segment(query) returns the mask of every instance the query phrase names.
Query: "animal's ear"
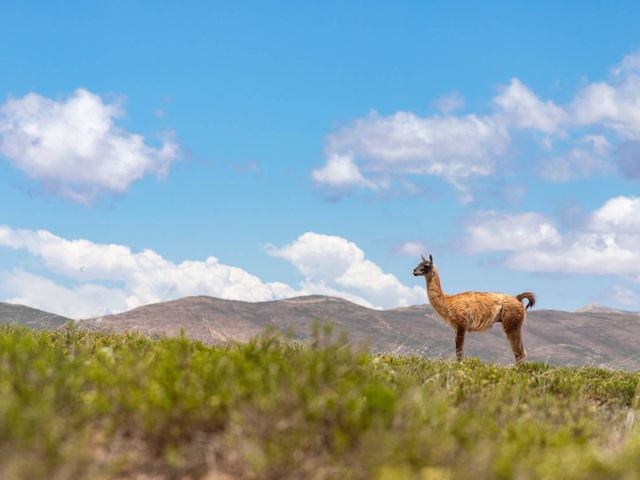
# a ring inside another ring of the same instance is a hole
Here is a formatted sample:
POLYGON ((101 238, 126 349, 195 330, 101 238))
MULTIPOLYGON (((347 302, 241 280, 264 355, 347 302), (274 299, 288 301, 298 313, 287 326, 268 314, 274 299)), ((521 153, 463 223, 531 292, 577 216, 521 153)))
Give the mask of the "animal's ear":
POLYGON ((420 255, 423 262, 427 260, 425 258, 422 254, 420 255))
POLYGON ((432 265, 433 263, 433 259, 431 253, 429 255, 429 260, 432 265))

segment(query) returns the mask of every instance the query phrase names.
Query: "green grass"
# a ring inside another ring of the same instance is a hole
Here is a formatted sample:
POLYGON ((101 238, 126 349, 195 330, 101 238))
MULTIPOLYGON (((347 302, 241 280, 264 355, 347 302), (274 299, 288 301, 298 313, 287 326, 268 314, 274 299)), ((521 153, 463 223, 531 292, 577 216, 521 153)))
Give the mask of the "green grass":
POLYGON ((377 356, 352 349, 324 333, 318 333, 312 346, 303 347, 281 338, 267 336, 244 345, 213 347, 184 338, 152 340, 142 336, 93 333, 70 328, 60 332, 36 332, 15 327, 0 327, 0 478, 136 478, 145 473, 150 478, 286 478, 391 479, 598 478, 640 479, 640 421, 633 422, 640 398, 639 374, 587 368, 556 368, 539 364, 501 367, 469 359, 462 363, 413 357, 377 356))

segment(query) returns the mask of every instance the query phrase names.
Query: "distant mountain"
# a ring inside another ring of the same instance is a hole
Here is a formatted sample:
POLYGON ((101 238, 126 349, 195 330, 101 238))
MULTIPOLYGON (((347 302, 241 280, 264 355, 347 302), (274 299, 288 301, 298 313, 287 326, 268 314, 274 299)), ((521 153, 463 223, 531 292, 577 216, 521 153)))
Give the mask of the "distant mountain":
MULTIPOLYGON (((379 311, 360 306, 340 298, 324 296, 308 296, 276 301, 251 303, 200 296, 143 306, 124 313, 87 320, 83 324, 119 331, 137 331, 153 335, 177 335, 183 329, 190 337, 208 341, 246 341, 270 328, 275 328, 281 331, 294 331, 299 339, 308 339, 311 325, 316 321, 328 321, 334 324, 337 331, 346 330, 355 342, 370 341, 373 349, 388 351, 396 348, 408 337, 428 338, 434 328, 424 320, 424 314, 434 314, 430 307, 423 306, 411 307, 405 312, 399 310, 379 311), (422 321, 416 322, 417 315, 422 321)), ((412 343, 414 349, 418 346, 412 343)))
MULTIPOLYGON (((210 342, 245 341, 269 328, 294 331, 297 338, 304 340, 309 338, 311 326, 315 320, 332 322, 338 331, 344 330, 355 344, 367 343, 373 351, 403 354, 414 354, 450 358, 454 351, 454 335, 428 304, 385 310, 372 310, 338 298, 322 296, 309 296, 277 301, 252 303, 199 296, 144 306, 124 313, 86 320, 79 323, 85 327, 117 331, 136 331, 152 335, 178 335, 182 329, 190 337, 210 342)), ((524 331, 524 342, 529 354, 529 359, 563 365, 586 365, 640 370, 640 316, 636 313, 618 311, 614 313, 593 309, 575 313, 550 310, 529 311, 524 331)), ((489 332, 468 334, 465 351, 467 356, 475 356, 487 361, 511 363, 513 357, 501 328, 498 323, 489 332)))
POLYGON ((24 325, 31 328, 42 329, 55 329, 71 321, 71 319, 58 315, 46 312, 26 306, 6 303, 0 303, 0 324, 7 324, 7 323, 24 325))
POLYGON ((576 313, 613 313, 632 314, 636 314, 640 315, 638 312, 627 311, 613 308, 593 303, 595 304, 589 304, 582 307, 576 310, 576 313))
MULTIPOLYGON (((277 301, 252 303, 201 296, 143 306, 124 313, 75 322, 82 328, 123 332, 135 331, 151 335, 179 335, 182 330, 191 338, 218 343, 233 341, 244 342, 270 328, 293 333, 300 340, 309 340, 312 324, 317 321, 333 323, 337 332, 345 331, 353 343, 366 345, 374 351, 398 354, 412 354, 451 358, 454 351, 454 334, 437 316, 428 304, 385 310, 373 310, 339 298, 323 296, 309 296, 277 301)), ((586 365, 640 370, 640 314, 591 305, 573 313, 553 310, 536 310, 529 312, 524 331, 524 340, 530 359, 562 365, 586 365)), ((464 353, 491 362, 511 363, 513 355, 498 323, 489 332, 468 334, 464 353)), ((0 323, 13 323, 40 329, 55 329, 69 322, 69 318, 20 305, 0 303, 0 323)))

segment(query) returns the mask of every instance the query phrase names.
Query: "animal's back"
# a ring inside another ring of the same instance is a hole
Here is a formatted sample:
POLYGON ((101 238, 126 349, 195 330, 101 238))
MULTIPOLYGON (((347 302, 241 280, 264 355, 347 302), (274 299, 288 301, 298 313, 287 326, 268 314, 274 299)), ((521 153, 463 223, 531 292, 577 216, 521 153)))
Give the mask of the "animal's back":
POLYGON ((502 293, 480 292, 465 292, 449 296, 447 300, 450 307, 450 311, 455 312, 455 324, 463 326, 470 331, 480 331, 488 329, 497 321, 501 321, 503 314, 507 312, 512 312, 515 310, 521 310, 524 314, 524 308, 521 302, 517 300, 514 296, 502 293))

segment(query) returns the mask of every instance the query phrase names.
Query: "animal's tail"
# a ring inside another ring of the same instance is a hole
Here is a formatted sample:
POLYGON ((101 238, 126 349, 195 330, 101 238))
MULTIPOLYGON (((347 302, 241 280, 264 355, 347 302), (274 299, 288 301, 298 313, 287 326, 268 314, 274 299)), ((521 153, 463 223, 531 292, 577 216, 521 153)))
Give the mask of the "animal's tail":
POLYGON ((520 301, 521 301, 526 298, 528 301, 526 306, 525 309, 529 309, 533 307, 535 304, 535 295, 531 292, 524 292, 520 294, 515 297, 520 301))

